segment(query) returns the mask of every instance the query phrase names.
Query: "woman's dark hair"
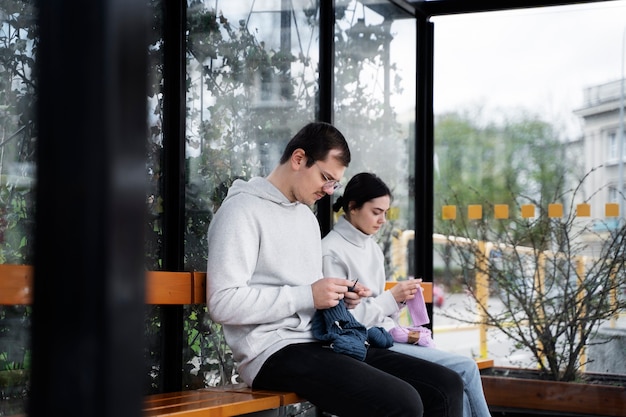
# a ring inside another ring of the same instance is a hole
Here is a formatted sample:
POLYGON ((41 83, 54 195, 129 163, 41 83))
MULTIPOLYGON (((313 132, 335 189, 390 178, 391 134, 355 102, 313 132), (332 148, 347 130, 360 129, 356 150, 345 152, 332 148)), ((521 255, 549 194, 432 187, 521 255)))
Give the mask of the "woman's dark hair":
POLYGON ((342 208, 345 213, 349 213, 350 209, 360 209, 366 202, 379 197, 388 195, 391 199, 393 197, 389 188, 379 177, 372 173, 365 172, 354 175, 350 180, 346 186, 343 195, 339 197, 333 205, 333 210, 337 212, 342 208), (352 201, 352 206, 349 205, 352 201))
POLYGON ((289 142, 285 148, 280 160, 281 164, 287 162, 295 150, 299 148, 303 149, 308 158, 306 163, 307 167, 312 166, 315 161, 322 161, 326 159, 330 150, 336 149, 340 150, 339 160, 343 166, 348 167, 351 160, 351 154, 346 140, 342 133, 331 124, 323 122, 311 122, 303 127, 289 142))

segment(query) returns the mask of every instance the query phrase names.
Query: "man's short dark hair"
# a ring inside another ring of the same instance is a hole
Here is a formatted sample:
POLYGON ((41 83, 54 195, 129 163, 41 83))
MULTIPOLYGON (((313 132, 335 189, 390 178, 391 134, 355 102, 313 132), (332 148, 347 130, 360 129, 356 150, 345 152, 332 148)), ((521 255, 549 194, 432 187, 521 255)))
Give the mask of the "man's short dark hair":
POLYGON ((351 160, 351 154, 346 140, 342 133, 331 124, 324 122, 311 122, 300 129, 287 144, 281 157, 280 162, 282 164, 288 161, 294 151, 299 148, 303 149, 308 158, 306 163, 309 167, 316 161, 325 160, 331 150, 337 149, 341 151, 338 158, 344 167, 348 167, 351 160))

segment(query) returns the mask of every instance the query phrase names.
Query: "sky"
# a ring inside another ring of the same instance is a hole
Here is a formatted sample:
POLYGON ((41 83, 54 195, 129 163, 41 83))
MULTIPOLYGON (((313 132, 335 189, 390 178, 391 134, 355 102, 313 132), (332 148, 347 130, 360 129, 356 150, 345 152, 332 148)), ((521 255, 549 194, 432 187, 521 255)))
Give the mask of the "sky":
POLYGON ((435 32, 434 114, 463 109, 473 112, 480 108, 485 119, 496 119, 504 115, 524 112, 538 115, 564 129, 570 135, 581 135, 580 119, 572 113, 583 106, 583 90, 587 87, 619 80, 623 70, 626 29, 626 0, 599 3, 508 11, 433 17, 435 32))

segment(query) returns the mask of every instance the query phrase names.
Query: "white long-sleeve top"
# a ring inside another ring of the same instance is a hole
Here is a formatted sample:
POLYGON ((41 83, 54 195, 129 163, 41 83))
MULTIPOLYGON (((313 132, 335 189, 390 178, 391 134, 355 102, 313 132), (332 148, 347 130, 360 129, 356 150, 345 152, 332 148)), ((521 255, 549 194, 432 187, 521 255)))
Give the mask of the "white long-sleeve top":
POLYGON ((329 233, 322 241, 323 265, 323 273, 325 277, 331 277, 346 278, 354 281, 358 278, 360 283, 372 290, 372 296, 362 300, 356 308, 350 310, 356 319, 368 328, 373 327, 382 327, 388 330, 396 326, 395 319, 399 311, 400 306, 395 300, 390 291, 385 291, 385 285, 386 277, 384 267, 384 254, 372 235, 368 235, 357 229, 342 215, 329 233))

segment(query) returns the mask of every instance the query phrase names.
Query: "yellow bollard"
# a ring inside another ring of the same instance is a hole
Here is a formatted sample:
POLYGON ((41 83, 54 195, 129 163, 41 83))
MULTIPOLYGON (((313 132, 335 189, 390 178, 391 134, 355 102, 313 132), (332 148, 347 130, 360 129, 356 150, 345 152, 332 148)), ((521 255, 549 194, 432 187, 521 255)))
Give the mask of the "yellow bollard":
POLYGON ((491 243, 485 244, 484 240, 477 243, 479 249, 477 254, 475 263, 476 267, 475 285, 476 297, 478 304, 479 331, 479 342, 480 358, 487 358, 487 316, 486 309, 488 305, 489 290, 488 269, 488 261, 491 248, 491 243))

